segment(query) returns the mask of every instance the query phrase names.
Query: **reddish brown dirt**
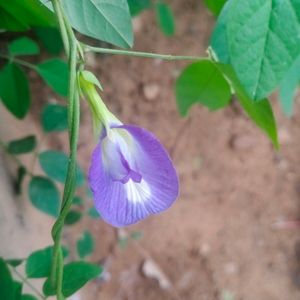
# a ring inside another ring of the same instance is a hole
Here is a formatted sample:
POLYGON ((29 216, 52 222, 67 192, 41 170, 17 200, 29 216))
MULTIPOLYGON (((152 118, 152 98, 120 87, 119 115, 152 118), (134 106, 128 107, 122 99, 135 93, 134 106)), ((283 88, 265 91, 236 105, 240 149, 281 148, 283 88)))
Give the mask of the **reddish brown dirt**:
MULTIPOLYGON (((96 71, 104 87, 103 97, 112 111, 125 123, 135 123, 155 133, 170 152, 179 174, 181 190, 179 199, 170 210, 132 227, 128 231, 143 231, 143 238, 138 242, 130 242, 124 250, 118 246, 114 230, 101 221, 85 221, 85 225, 90 226, 97 239, 97 249, 91 261, 106 261, 106 282, 93 282, 85 290, 84 300, 169 300, 173 299, 196 300, 299 300, 300 272, 300 242, 299 229, 278 229, 274 224, 280 221, 296 220, 300 218, 299 206, 300 202, 300 138, 299 102, 296 107, 295 118, 285 119, 276 105, 275 109, 282 146, 279 152, 275 151, 268 140, 243 114, 235 104, 222 111, 211 113, 204 107, 197 106, 192 109, 190 117, 186 119, 180 118, 176 109, 174 93, 174 80, 186 63, 123 57, 89 56, 90 68, 96 71), (141 270, 142 261, 150 256, 160 267, 174 286, 168 290, 161 289, 156 280, 143 276, 141 270), (234 298, 228 297, 229 292, 234 298)), ((194 55, 204 55, 214 20, 199 2, 194 0, 185 1, 173 0, 172 5, 176 16, 177 26, 176 37, 164 38, 155 25, 154 12, 145 12, 136 22, 135 49, 155 52, 194 55)), ((87 169, 91 151, 94 145, 90 117, 84 104, 82 120, 79 154, 81 164, 87 169)))

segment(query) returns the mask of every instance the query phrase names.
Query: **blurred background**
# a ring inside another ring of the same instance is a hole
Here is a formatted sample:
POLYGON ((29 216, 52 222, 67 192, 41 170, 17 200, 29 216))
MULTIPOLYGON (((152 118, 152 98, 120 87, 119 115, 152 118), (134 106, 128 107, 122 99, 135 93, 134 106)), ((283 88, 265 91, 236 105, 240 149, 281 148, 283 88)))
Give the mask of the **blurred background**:
MULTIPOLYGON (((98 299, 111 300, 172 300, 291 300, 300 298, 300 175, 299 171, 300 155, 300 134, 299 99, 296 100, 294 117, 286 118, 278 107, 275 94, 273 98, 281 146, 280 151, 276 151, 265 137, 234 103, 225 109, 212 113, 199 105, 192 108, 189 118, 181 118, 176 107, 173 83, 186 63, 115 56, 97 55, 90 53, 87 58, 88 68, 97 74, 104 88, 102 97, 111 111, 125 123, 137 124, 155 133, 168 150, 175 163, 180 179, 180 197, 171 209, 166 212, 123 230, 117 230, 99 220, 86 218, 65 230, 64 239, 66 245, 72 246, 86 227, 91 231, 95 239, 95 249, 90 260, 104 265, 105 271, 102 277, 88 284, 74 299, 94 300, 98 299)), ((0 255, 6 257, 25 257, 34 250, 51 244, 50 229, 54 220, 42 214, 28 202, 26 189, 21 196, 15 196, 12 186, 12 175, 15 171, 15 162, 0 151, 0 255)), ((203 4, 193 0, 174 0, 169 2, 176 17, 176 29, 174 37, 165 37, 157 26, 154 12, 149 9, 133 19, 136 50, 170 54, 200 55, 205 56, 215 19, 203 4)), ((31 110, 25 121, 17 121, 0 105, 0 134, 3 141, 34 133, 43 140, 40 150, 54 149, 68 152, 67 133, 51 133, 44 139, 39 123, 42 109, 46 103, 64 103, 59 97, 46 87, 36 73, 29 72, 33 102, 31 110)), ((79 146, 79 163, 84 171, 88 170, 91 152, 96 143, 87 104, 82 101, 82 111, 79 146)), ((30 156, 25 155, 20 158, 27 165, 35 164, 30 156)), ((39 167, 34 165, 36 173, 40 172, 39 167)), ((42 52, 41 57, 48 55, 42 52)))

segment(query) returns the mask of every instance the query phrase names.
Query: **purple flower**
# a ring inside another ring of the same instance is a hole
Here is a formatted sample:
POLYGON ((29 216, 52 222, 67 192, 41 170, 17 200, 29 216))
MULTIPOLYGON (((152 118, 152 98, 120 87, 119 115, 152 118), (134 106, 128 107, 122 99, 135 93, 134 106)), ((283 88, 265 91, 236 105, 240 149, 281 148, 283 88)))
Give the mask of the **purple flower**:
POLYGON ((106 222, 117 227, 121 227, 135 223, 153 214, 159 213, 170 207, 176 199, 178 195, 178 180, 176 172, 172 163, 166 151, 157 139, 149 132, 142 128, 131 125, 116 125, 104 130, 99 143, 93 153, 89 174, 89 182, 94 196, 95 206, 98 211, 106 222))

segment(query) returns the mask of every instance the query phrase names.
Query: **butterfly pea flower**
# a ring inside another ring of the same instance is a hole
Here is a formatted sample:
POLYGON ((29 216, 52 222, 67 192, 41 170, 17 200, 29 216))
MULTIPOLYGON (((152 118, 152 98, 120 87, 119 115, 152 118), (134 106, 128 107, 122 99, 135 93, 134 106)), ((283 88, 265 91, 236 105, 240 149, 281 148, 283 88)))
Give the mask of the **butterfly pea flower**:
POLYGON ((105 221, 110 224, 117 227, 121 227, 133 224, 153 214, 159 213, 170 207, 176 199, 178 195, 178 178, 174 167, 168 154, 157 138, 153 134, 146 130, 137 126, 133 125, 122 124, 115 116, 110 113, 102 101, 92 82, 81 80, 81 86, 85 93, 92 109, 95 124, 101 127, 99 142, 93 152, 89 172, 89 183, 94 197, 95 207, 105 221))

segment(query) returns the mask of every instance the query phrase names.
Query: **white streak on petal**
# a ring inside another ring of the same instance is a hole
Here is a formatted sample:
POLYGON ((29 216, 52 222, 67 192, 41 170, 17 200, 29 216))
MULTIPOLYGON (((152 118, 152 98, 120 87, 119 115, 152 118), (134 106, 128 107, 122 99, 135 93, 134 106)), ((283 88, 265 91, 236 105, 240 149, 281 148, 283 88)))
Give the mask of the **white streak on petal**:
POLYGON ((145 202, 150 199, 151 195, 151 190, 149 186, 146 181, 142 179, 140 183, 136 182, 135 182, 130 179, 124 186, 127 194, 127 199, 132 202, 136 204, 137 203, 141 203, 145 202))

